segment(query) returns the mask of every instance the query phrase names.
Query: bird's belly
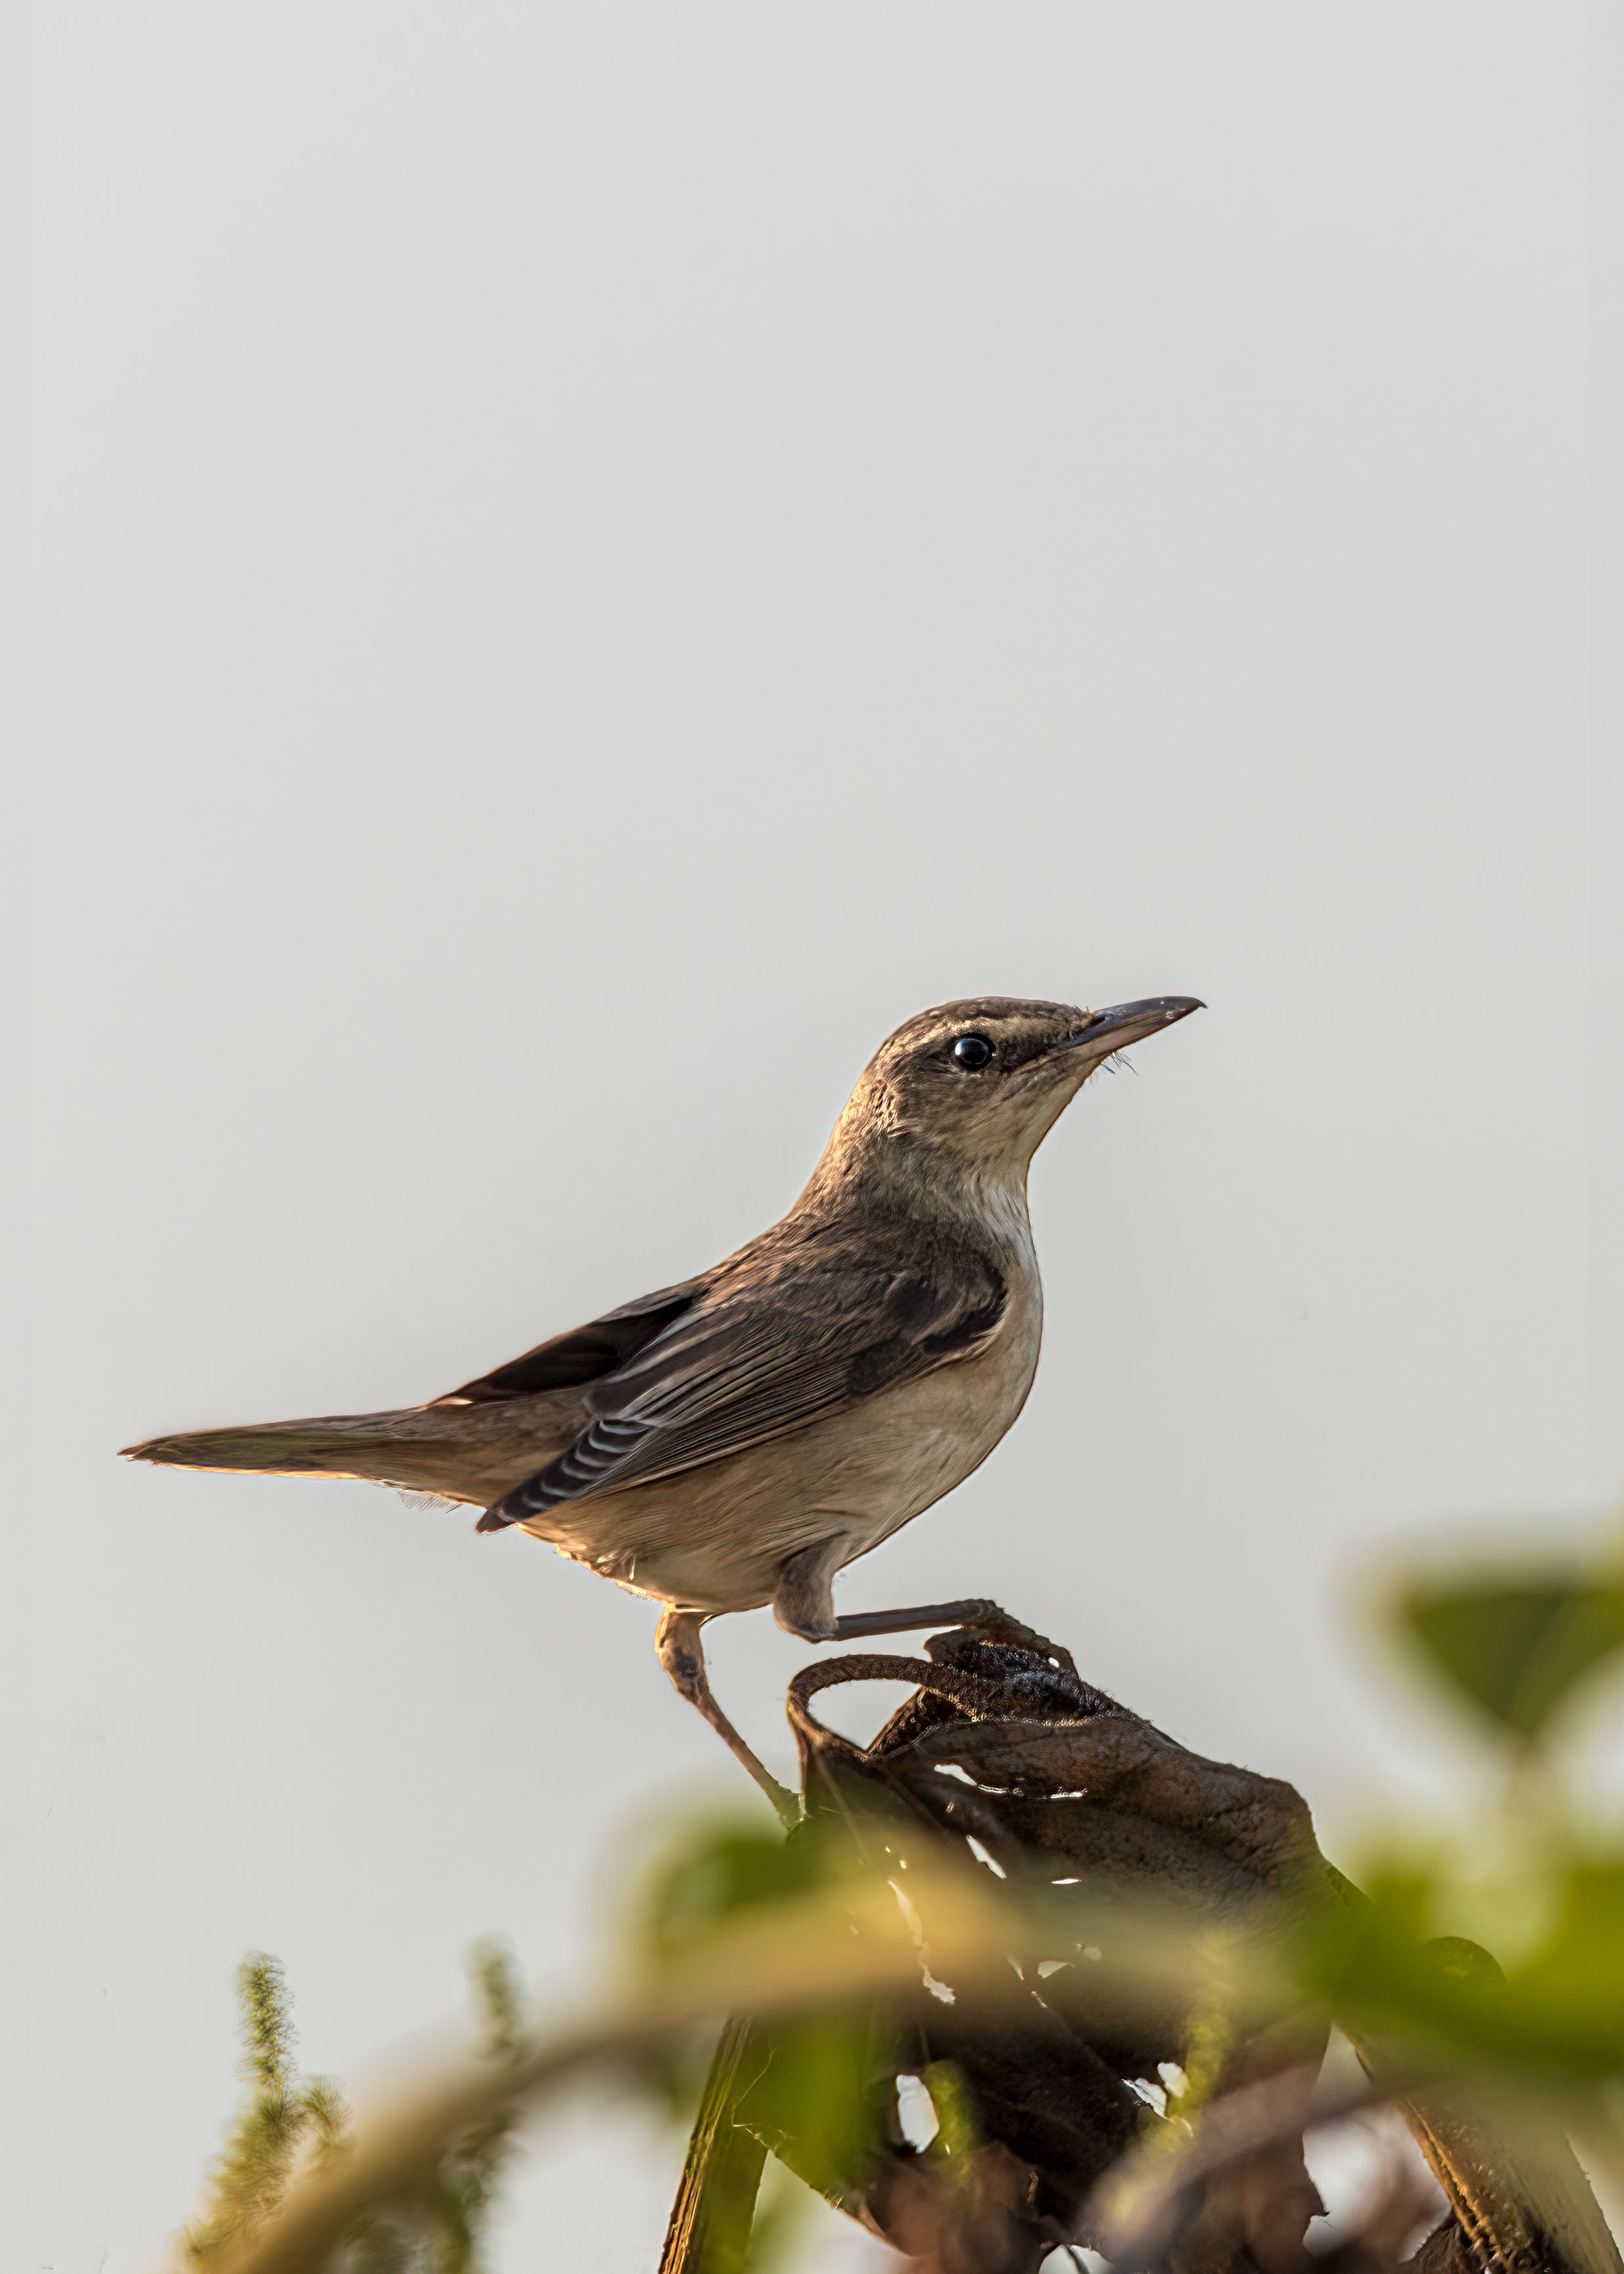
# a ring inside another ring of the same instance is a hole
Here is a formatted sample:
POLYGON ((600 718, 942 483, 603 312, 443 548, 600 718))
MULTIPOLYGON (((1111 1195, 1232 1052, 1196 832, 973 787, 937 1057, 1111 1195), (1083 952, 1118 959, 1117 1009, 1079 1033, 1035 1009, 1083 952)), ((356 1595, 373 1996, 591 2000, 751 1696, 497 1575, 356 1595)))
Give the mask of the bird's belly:
POLYGON ((684 1608, 713 1612, 741 1610, 771 1602, 784 1561, 797 1551, 844 1532, 850 1544, 842 1563, 865 1554, 966 1478, 996 1445, 1020 1410, 1035 1371, 1039 1321, 1016 1318, 989 1351, 868 1399, 804 1430, 673 1477, 557 1508, 531 1527, 564 1552, 633 1590, 684 1608))

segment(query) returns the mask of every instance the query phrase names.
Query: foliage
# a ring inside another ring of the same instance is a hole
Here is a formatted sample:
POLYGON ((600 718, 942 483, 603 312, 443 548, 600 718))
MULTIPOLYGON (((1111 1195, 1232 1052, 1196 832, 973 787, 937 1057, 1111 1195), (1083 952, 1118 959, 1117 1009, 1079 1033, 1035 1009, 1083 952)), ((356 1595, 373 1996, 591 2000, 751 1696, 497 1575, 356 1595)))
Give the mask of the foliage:
MULTIPOLYGON (((1510 2148, 1511 2163, 1460 2180, 1525 2207, 1519 2265, 1617 2268, 1559 2165, 1562 2131, 1624 2180, 1624 1837, 1560 1805, 1560 1751, 1583 1688, 1624 1668, 1624 1581, 1605 1556, 1504 1574, 1473 1567, 1402 1577, 1392 1588, 1393 1625, 1445 1695, 1469 1703, 1504 1761, 1502 1803, 1453 1844, 1389 1844, 1357 1888, 1320 1858, 1302 1803, 1288 1788, 1190 1755, 1051 1661, 1046 1713, 1068 1742, 1141 1733, 1223 1786, 1215 1808, 1155 1818, 1153 1757, 1116 1747, 1135 1804, 1176 1862, 1198 1837, 1249 1893, 1206 1924, 1153 1868, 1124 1881, 1120 1866, 993 1876, 983 1849, 844 1793, 784 1838, 767 1818, 683 1825, 643 1879, 622 1932, 620 1984, 582 2019, 544 2038, 525 2029, 508 1962, 492 1946, 474 1957, 481 2030, 477 2064, 371 2131, 347 2127, 336 2089, 295 2070, 285 1992, 273 1961, 250 1960, 241 1977, 251 2090, 183 2249, 199 2274, 476 2274, 518 2111, 591 2067, 701 2116, 666 2263, 696 2274, 756 2274, 783 2252, 804 2186, 849 2209, 872 2208, 877 2173, 901 2172, 937 2219, 908 2228, 920 2265, 941 2263, 942 2204, 967 2228, 999 2210, 1000 2172, 980 2123, 974 2033, 1028 2029, 1034 2004, 1116 2038, 1165 2046, 1173 2097, 1142 2121, 1147 2152, 1123 2159, 1111 2230, 1155 2263, 1162 2233, 1229 2156, 1265 2156, 1304 2129, 1326 2030, 1342 2029, 1371 2074, 1357 2099, 1401 2103, 1437 2167, 1448 2159, 1429 2108, 1465 2109, 1510 2148), (898 2144, 896 2078, 919 2077, 936 2112, 936 2135, 916 2154, 898 2144), (949 2021, 966 2036, 969 2062, 924 2057, 949 2021), (700 2033, 732 2022, 701 2090, 700 2033), (1286 2116, 1267 2095, 1284 2080, 1286 2116)), ((1027 1720, 981 1725, 1017 1766, 981 1788, 983 1809, 1043 1817, 1027 1720)), ((989 1683, 966 1660, 931 1678, 983 1715, 989 1683)), ((1372 2266, 1394 2265, 1406 2221, 1391 2206, 1372 2266)))
POLYGON ((1616 1665, 1624 1652, 1624 1575, 1613 1555, 1595 1561, 1538 1559, 1508 1573, 1491 1573, 1469 1562, 1450 1573, 1411 1577, 1395 1592, 1398 1623, 1432 1675, 1492 1720, 1504 1736, 1530 1743, 1545 1737, 1560 1710, 1597 1675, 1616 1665))
MULTIPOLYGON (((503 2172, 510 2157, 517 2112, 512 2102, 498 2102, 466 2129, 451 2138, 410 2199, 373 2213, 359 2224, 352 2247, 356 2274, 485 2274, 484 2240, 503 2172)), ((476 1946, 470 1958, 470 1974, 478 2025, 477 2054, 500 2069, 512 2069, 525 2044, 519 1990, 510 1955, 503 1946, 488 1939, 476 1946)))
POLYGON ((252 1954, 238 1968, 237 1985, 249 2097, 210 2175, 204 2210, 184 2230, 182 2250, 190 2266, 211 2269, 232 2246, 278 2206, 299 2168, 312 2155, 331 2154, 342 2138, 346 2120, 342 2097, 330 2079, 299 2079, 293 2060, 294 2036, 285 1982, 279 1963, 264 1954, 252 1954))
MULTIPOLYGON (((299 2078, 294 2064, 290 2002, 280 1963, 262 1953, 244 1961, 237 1979, 250 2097, 211 2175, 204 2212, 183 2232, 182 2261, 202 2274, 214 2274, 270 2220, 299 2176, 342 2159, 349 2127, 343 2096, 330 2078, 299 2078)), ((346 2274, 485 2274, 482 2243, 511 2147, 517 2111, 511 2102, 497 2101, 469 2127, 451 2135, 406 2202, 366 2207, 347 2236, 346 2274)), ((525 2045, 519 1988, 508 1953, 489 1940, 476 1946, 469 1960, 481 2058, 500 2070, 515 2065, 525 2045)))

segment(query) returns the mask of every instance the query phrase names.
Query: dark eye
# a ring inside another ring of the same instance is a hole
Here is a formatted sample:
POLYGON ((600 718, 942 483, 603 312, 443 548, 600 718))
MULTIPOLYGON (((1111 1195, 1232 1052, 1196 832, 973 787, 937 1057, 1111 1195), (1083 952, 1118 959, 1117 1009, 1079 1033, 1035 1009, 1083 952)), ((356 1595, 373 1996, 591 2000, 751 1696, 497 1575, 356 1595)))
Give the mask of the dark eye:
POLYGON ((968 1034, 959 1037, 953 1043, 951 1054, 954 1062, 959 1068, 967 1072, 977 1072, 988 1065, 995 1056, 994 1045, 984 1036, 978 1034, 968 1034))

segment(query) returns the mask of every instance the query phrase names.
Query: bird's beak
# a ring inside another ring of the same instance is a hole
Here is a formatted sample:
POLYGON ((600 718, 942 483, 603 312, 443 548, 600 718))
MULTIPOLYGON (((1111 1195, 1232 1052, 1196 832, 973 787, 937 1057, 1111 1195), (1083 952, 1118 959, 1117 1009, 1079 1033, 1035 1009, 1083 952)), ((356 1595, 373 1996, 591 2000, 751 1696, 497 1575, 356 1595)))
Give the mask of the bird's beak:
POLYGON ((1051 1060, 1070 1056, 1091 1061, 1104 1058, 1177 1021, 1206 1005, 1196 998, 1167 998, 1139 1000, 1105 1008, 1090 1013, 1080 1029, 1048 1053, 1051 1060))

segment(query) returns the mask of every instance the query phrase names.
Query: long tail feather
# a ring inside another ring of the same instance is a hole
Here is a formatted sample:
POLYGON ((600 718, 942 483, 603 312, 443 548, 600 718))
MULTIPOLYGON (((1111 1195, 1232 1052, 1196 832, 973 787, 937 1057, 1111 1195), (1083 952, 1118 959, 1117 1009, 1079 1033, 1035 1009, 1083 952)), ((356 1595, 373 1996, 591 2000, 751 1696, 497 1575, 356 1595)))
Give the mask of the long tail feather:
POLYGON ((124 1457, 202 1470, 256 1472, 285 1475, 321 1474, 394 1483, 413 1484, 420 1459, 425 1436, 444 1437, 443 1427, 424 1427, 425 1418, 413 1408, 402 1412, 325 1417, 163 1435, 123 1449, 124 1457))
POLYGON ((362 1414, 320 1417, 157 1436, 124 1449, 125 1458, 195 1469, 357 1479, 486 1507, 561 1450, 579 1427, 578 1395, 533 1398, 461 1408, 432 1405, 362 1414))

